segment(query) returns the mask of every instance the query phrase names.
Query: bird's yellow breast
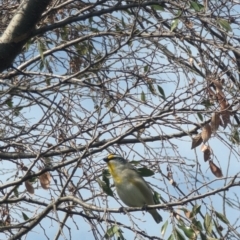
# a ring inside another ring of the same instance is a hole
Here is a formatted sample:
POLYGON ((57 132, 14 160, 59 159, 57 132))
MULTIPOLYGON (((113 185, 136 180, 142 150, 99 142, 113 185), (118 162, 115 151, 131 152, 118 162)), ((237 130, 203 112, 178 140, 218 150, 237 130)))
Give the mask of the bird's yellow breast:
POLYGON ((116 168, 115 164, 114 164, 110 162, 107 163, 108 167, 108 168, 113 178, 115 183, 119 183, 118 184, 122 182, 122 178, 121 178, 119 173, 118 172, 117 170, 116 172, 116 168))

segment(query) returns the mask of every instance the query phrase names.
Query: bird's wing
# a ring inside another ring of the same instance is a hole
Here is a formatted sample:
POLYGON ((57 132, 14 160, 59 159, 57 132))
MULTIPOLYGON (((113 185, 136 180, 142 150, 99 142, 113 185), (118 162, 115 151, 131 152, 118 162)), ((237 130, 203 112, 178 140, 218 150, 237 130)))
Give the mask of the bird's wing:
POLYGON ((129 163, 128 162, 128 167, 132 170, 130 175, 128 171, 128 176, 132 179, 128 179, 128 181, 132 181, 138 187, 140 191, 144 193, 146 202, 147 205, 151 205, 155 204, 153 197, 152 189, 142 176, 139 173, 136 168, 129 163))
POLYGON ((147 182, 140 176, 140 178, 135 178, 134 181, 135 187, 136 185, 139 189, 144 195, 145 200, 147 205, 154 205, 155 203, 153 198, 153 194, 151 189, 147 182))

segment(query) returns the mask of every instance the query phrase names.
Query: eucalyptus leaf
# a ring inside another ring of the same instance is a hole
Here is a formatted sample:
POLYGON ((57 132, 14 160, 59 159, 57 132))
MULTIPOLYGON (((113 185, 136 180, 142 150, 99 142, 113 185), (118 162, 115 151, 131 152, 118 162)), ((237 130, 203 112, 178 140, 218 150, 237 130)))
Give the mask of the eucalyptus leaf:
POLYGON ((171 32, 175 30, 175 29, 178 25, 179 21, 179 19, 174 19, 171 24, 171 32))

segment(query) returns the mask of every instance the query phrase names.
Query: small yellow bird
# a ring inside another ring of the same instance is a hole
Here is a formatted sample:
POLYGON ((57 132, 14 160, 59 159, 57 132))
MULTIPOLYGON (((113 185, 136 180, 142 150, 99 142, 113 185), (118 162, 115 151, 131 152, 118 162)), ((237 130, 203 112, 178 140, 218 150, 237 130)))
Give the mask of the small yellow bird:
MULTIPOLYGON (((133 207, 142 207, 145 205, 154 205, 155 203, 153 197, 152 191, 150 187, 147 183, 140 175, 133 166, 129 163, 122 157, 120 155, 110 154, 106 158, 102 159, 107 162, 108 168, 113 178, 119 198, 128 206, 133 207)), ((159 214, 156 209, 147 210, 152 216, 157 223, 161 222, 162 218, 159 214)))

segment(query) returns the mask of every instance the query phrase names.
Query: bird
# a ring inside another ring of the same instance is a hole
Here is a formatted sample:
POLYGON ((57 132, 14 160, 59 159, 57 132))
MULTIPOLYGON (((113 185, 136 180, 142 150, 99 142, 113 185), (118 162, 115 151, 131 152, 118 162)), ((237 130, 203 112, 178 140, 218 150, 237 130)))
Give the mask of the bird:
MULTIPOLYGON (((106 158, 102 159, 107 163, 109 171, 113 178, 114 183, 119 197, 126 206, 133 207, 143 207, 147 205, 154 205, 155 203, 152 192, 151 188, 148 184, 132 165, 125 159, 121 155, 113 154, 109 154, 106 158)), ((152 216, 157 223, 161 223, 162 219, 161 215, 158 213, 156 209, 147 210, 152 216)))

